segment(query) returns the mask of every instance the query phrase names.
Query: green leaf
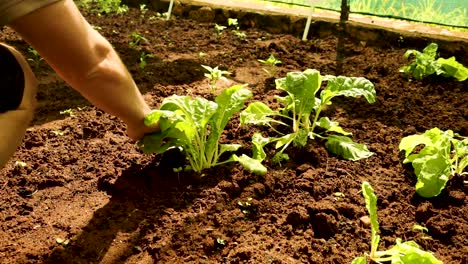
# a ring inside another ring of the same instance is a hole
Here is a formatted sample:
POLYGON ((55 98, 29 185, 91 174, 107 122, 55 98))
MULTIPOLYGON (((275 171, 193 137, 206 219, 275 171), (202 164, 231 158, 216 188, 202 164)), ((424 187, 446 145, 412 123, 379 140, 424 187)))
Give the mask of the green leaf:
POLYGON ((309 134, 308 131, 304 130, 305 129, 301 129, 295 133, 293 134, 295 135, 293 139, 293 145, 296 146, 303 147, 306 145, 308 138, 309 134))
POLYGON ((337 96, 356 97, 364 96, 369 103, 374 103, 376 99, 376 92, 373 84, 368 80, 361 77, 329 76, 327 77, 328 81, 327 86, 322 92, 320 96, 323 104, 330 102, 332 98, 337 96))
POLYGON ((171 130, 167 130, 163 132, 154 133, 149 135, 145 135, 138 143, 138 146, 142 149, 145 154, 155 153, 156 154, 161 154, 168 150, 168 149, 178 145, 176 140, 174 139, 169 139, 165 141, 170 133, 171 130))
POLYGON ((355 161, 361 159, 368 158, 374 154, 369 151, 365 145, 354 142, 349 137, 332 135, 332 136, 327 137, 326 148, 331 152, 346 159, 355 161))
POLYGON ((234 161, 238 161, 241 165, 249 171, 256 174, 261 175, 265 175, 267 172, 267 168, 261 164, 261 161, 251 158, 244 154, 242 154, 239 158, 237 155, 233 155, 232 158, 234 161))
POLYGON ((252 136, 253 152, 253 158, 257 160, 262 161, 266 158, 266 154, 263 148, 265 145, 271 142, 271 140, 272 139, 263 137, 260 133, 256 133, 252 136))
POLYGON ((423 51, 422 53, 416 50, 407 50, 403 56, 407 59, 412 55, 414 55, 414 60, 407 66, 401 68, 400 71, 406 74, 412 74, 415 79, 420 80, 427 76, 435 73, 439 75, 445 73, 442 69, 440 64, 435 59, 437 55, 437 51, 438 45, 434 43, 430 43, 423 51))
POLYGON ((272 161, 274 163, 280 163, 280 162, 289 160, 289 156, 281 151, 279 152, 278 152, 273 156, 272 161))
POLYGON ((452 57, 448 59, 441 58, 437 59, 437 64, 438 62, 441 66, 442 70, 444 71, 445 75, 450 76, 455 78, 459 81, 464 81, 468 79, 468 68, 464 67, 463 64, 460 63, 456 61, 455 57, 452 57))
POLYGON ((222 91, 220 95, 216 97, 215 101, 218 104, 219 108, 213 117, 212 129, 219 132, 215 133, 220 134, 224 129, 230 119, 234 114, 239 112, 244 106, 245 101, 252 97, 253 95, 251 91, 243 87, 247 85, 236 85, 222 91))
POLYGON ((283 90, 287 92, 290 99, 284 99, 287 101, 294 102, 294 106, 295 112, 298 116, 310 116, 315 104, 315 95, 320 88, 322 81, 322 77, 319 71, 311 69, 308 69, 303 72, 289 72, 285 78, 276 79, 276 85, 277 89, 283 90))
POLYGON ((275 111, 271 109, 265 104, 261 102, 254 102, 249 104, 247 108, 241 112, 240 117, 240 121, 241 125, 247 124, 264 125, 265 125, 275 120, 269 116, 272 116, 279 115, 279 112, 275 111))
POLYGON ((353 264, 367 264, 367 260, 366 256, 359 256, 361 257, 354 258, 352 262, 350 263, 353 264))
POLYGON ((366 181, 364 181, 361 186, 363 194, 365 201, 366 207, 368 211, 371 223, 371 257, 373 257, 378 248, 380 240, 379 231, 379 227, 377 211, 377 197, 371 185, 366 181))
POLYGON ((443 156, 439 153, 433 155, 425 155, 421 157, 416 159, 412 162, 417 178, 416 188, 416 192, 421 196, 427 198, 433 197, 439 195, 444 188, 449 179, 450 173, 450 162, 443 156))
POLYGON ((241 146, 240 144, 220 144, 220 148, 219 155, 223 154, 225 152, 233 152, 238 150, 241 146))
POLYGON ((317 125, 320 127, 324 129, 328 132, 334 132, 339 133, 343 135, 352 135, 352 133, 344 131, 343 128, 340 127, 338 122, 334 122, 332 121, 327 117, 322 117, 318 120, 317 125))
POLYGON ((182 96, 174 95, 164 99, 161 106, 161 110, 166 110, 170 111, 177 112, 183 116, 182 121, 188 126, 194 126, 197 131, 204 131, 209 121, 216 112, 218 107, 218 105, 214 102, 209 101, 203 98, 198 97, 193 99, 188 96, 182 96))
POLYGON ((430 43, 428 46, 423 49, 423 54, 427 56, 432 59, 435 59, 437 55, 437 53, 438 45, 435 43, 430 43))
POLYGON ((399 149, 405 151, 405 158, 404 163, 411 162, 417 179, 416 188, 416 192, 423 197, 427 198, 437 196, 444 189, 447 182, 450 178, 457 170, 452 171, 452 164, 457 162, 457 155, 452 159, 451 149, 453 145, 457 154, 457 146, 461 146, 455 138, 452 130, 442 131, 437 128, 433 128, 420 135, 411 135, 404 138, 400 141, 399 149), (425 145, 418 153, 412 153, 417 145, 425 145))
POLYGON ((426 232, 428 232, 428 229, 425 227, 418 224, 414 224, 412 229, 415 230, 426 232))
POLYGON ((246 85, 236 85, 229 88, 223 90, 220 95, 217 96, 215 100, 218 106, 217 110, 210 121, 210 129, 211 129, 209 137, 207 141, 207 145, 205 150, 208 160, 217 160, 219 156, 217 157, 216 153, 218 146, 218 142, 225 127, 230 119, 234 114, 239 112, 244 106, 245 101, 252 97, 252 92, 244 87, 246 85))
POLYGON ((466 168, 468 167, 468 156, 466 156, 460 160, 458 164, 457 171, 457 173, 461 175, 465 169, 466 168))
POLYGON ((398 238, 396 241, 396 245, 387 251, 396 251, 393 258, 391 263, 415 264, 442 264, 443 262, 439 260, 430 252, 425 251, 421 249, 414 241, 409 241, 403 242, 398 238))
MULTIPOLYGON (((411 136, 404 137, 400 142, 399 147, 399 151, 404 151, 405 157, 406 158, 411 154, 415 148, 417 146, 422 144, 425 145, 430 145, 432 141, 431 142, 431 138, 425 135, 409 135, 411 136)), ((407 163, 411 161, 405 159, 402 163, 407 163)))
POLYGON ((189 162, 192 169, 197 172, 225 162, 218 162, 219 157, 225 152, 238 150, 241 146, 237 144, 219 144, 219 139, 221 134, 230 118, 242 108, 245 101, 252 96, 252 93, 241 85, 237 85, 224 90, 216 99, 216 103, 200 97, 194 98, 186 96, 173 95, 164 99, 162 104, 160 110, 155 110, 145 117, 145 124, 148 125, 159 123, 161 130, 160 132, 145 136, 138 144, 145 153, 162 153, 173 147, 180 147, 184 152, 189 162))
POLYGON ((275 147, 277 149, 286 145, 287 146, 295 140, 296 134, 295 133, 291 133, 283 136, 279 138, 277 138, 277 141, 275 147))

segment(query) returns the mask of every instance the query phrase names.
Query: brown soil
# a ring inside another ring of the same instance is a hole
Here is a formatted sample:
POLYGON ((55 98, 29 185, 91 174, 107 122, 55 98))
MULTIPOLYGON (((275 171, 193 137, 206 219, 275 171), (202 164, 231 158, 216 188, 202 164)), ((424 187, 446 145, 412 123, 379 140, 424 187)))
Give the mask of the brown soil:
MULTIPOLYGON (((347 43, 343 75, 366 77, 376 85, 378 101, 370 106, 362 99, 338 98, 325 114, 353 133, 354 140, 365 144, 376 154, 368 159, 355 162, 342 160, 328 154, 322 142, 311 142, 305 149, 288 150, 292 160, 279 166, 268 162, 269 172, 264 176, 256 176, 233 164, 204 172, 205 177, 195 181, 189 174, 173 172, 171 168, 180 166, 183 159, 176 153, 144 156, 125 135, 125 127, 119 120, 95 108, 65 84, 42 61, 36 71, 40 81, 38 113, 27 133, 24 143, 0 175, 0 263, 350 263, 353 258, 369 251, 370 229, 359 219, 367 214, 360 189, 363 180, 371 182, 379 198, 378 205, 383 249, 392 246, 397 238, 414 240, 446 263, 468 263, 468 198, 462 179, 454 179, 438 198, 422 199, 414 193, 414 178, 409 170, 401 165, 397 146, 402 137, 436 127, 468 135, 468 89, 466 84, 439 78, 429 78, 423 81, 408 81, 397 70, 406 63, 402 56, 407 47, 371 47, 372 43, 347 43), (428 233, 411 230, 415 223, 428 227, 428 233), (253 205, 246 210, 238 205, 250 198, 253 205), (73 116, 59 114, 64 109, 73 109, 73 116), (15 161, 26 161, 27 167, 14 166, 15 161), (56 239, 69 239, 68 245, 58 243, 56 239)), ((267 77, 257 59, 266 58, 272 53, 283 62, 277 74, 280 78, 288 72, 315 68, 326 74, 335 74, 336 38, 313 39, 304 43, 292 35, 274 35, 254 29, 244 29, 248 37, 241 41, 228 29, 218 39, 211 24, 181 19, 165 21, 150 18, 150 10, 142 20, 137 10, 131 10, 130 14, 122 17, 85 15, 112 43, 130 70, 146 99, 155 108, 164 98, 173 94, 212 97, 200 64, 219 66, 232 72, 231 83, 248 83, 257 100, 274 104, 273 80, 267 77), (131 32, 137 32, 149 39, 135 50, 128 46, 131 32), (155 55, 143 71, 138 67, 141 50, 155 55), (199 51, 208 54, 203 58, 198 57, 199 51)), ((228 126, 223 140, 248 146, 252 128, 239 127, 236 117, 228 126)), ((0 40, 16 46, 27 54, 27 45, 8 29, 4 29, 0 40)))

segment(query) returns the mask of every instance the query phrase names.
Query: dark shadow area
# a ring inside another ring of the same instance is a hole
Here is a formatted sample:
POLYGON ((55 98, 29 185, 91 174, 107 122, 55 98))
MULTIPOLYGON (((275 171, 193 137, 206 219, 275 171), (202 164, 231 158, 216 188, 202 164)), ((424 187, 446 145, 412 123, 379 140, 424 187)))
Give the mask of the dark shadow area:
POLYGON ((203 190, 215 186, 220 181, 228 177, 229 173, 221 173, 216 177, 197 178, 192 174, 184 173, 176 174, 170 168, 180 166, 181 157, 176 153, 171 153, 161 158, 160 163, 164 164, 164 168, 156 166, 132 165, 117 178, 113 175, 106 176, 99 179, 98 184, 99 189, 106 192, 112 196, 107 204, 96 211, 87 226, 83 227, 82 233, 71 239, 70 244, 64 247, 59 246, 50 253, 43 256, 44 263, 99 263, 106 254, 119 233, 132 233, 131 242, 134 246, 123 252, 119 252, 117 263, 123 263, 132 255, 137 253, 135 247, 144 236, 157 228, 162 216, 167 215, 167 210, 181 211, 188 208, 203 190))

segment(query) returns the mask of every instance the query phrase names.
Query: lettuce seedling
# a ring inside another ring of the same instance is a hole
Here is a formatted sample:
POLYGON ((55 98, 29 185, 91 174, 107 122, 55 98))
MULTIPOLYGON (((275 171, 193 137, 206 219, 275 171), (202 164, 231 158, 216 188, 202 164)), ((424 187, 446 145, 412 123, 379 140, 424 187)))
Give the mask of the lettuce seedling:
POLYGON ((216 97, 215 102, 207 100, 203 98, 191 98, 188 96, 182 96, 174 95, 164 99, 160 109, 152 111, 145 119, 145 124, 149 126, 159 123, 161 131, 157 133, 146 136, 138 143, 145 153, 155 153, 159 154, 176 147, 181 148, 185 154, 189 163, 189 168, 196 172, 200 172, 205 169, 222 164, 235 161, 239 162, 247 169, 255 173, 262 174, 266 174, 266 168, 257 160, 251 158, 246 155, 238 156, 234 154, 226 160, 220 161, 221 155, 226 152, 232 152, 237 150, 242 146, 238 144, 220 144, 219 140, 223 131, 229 120, 234 114, 239 112, 244 106, 245 101, 252 97, 252 93, 242 85, 236 85, 222 91, 220 95, 216 97))
POLYGON ((441 75, 447 77, 454 77, 459 81, 463 81, 468 79, 468 68, 465 67, 460 63, 456 61, 455 56, 448 59, 440 58, 436 59, 438 46, 436 43, 430 43, 427 47, 423 49, 423 53, 416 50, 407 50, 404 55, 404 58, 407 59, 412 55, 414 56, 414 60, 408 65, 401 68, 400 71, 408 75, 412 75, 415 79, 420 80, 430 75, 434 74, 441 75))
POLYGON ((355 258, 352 262, 352 264, 367 264, 367 258, 377 263, 388 262, 394 264, 417 264, 421 263, 430 264, 442 264, 443 262, 437 259, 432 253, 422 250, 416 242, 412 241, 408 241, 404 242, 399 238, 396 239, 396 245, 387 250, 383 251, 378 250, 380 240, 377 210, 377 198, 371 185, 367 182, 362 182, 362 190, 366 205, 366 207, 369 213, 371 225, 371 250, 369 255, 365 255, 355 258))
POLYGON ((139 66, 141 70, 144 70, 145 66, 146 68, 147 63, 147 59, 150 58, 154 58, 154 55, 145 53, 146 52, 142 52, 141 54, 140 52, 140 56, 139 61, 140 61, 139 66))
POLYGON ((224 31, 225 28, 226 30, 226 26, 219 25, 215 23, 215 24, 214 28, 218 37, 220 37, 221 36, 223 31, 224 31))
POLYGON ((146 38, 136 32, 132 32, 130 36, 133 40, 134 41, 129 42, 129 46, 133 49, 134 49, 139 46, 142 41, 149 41, 146 38))
POLYGON ((416 192, 421 196, 427 198, 433 197, 439 195, 444 188, 449 179, 457 175, 466 175, 465 169, 468 165, 468 138, 459 135, 450 130, 442 131, 437 128, 433 128, 420 135, 411 135, 403 138, 399 145, 399 150, 405 152, 405 158, 403 163, 412 163, 417 179, 416 188, 416 192), (416 147, 423 145, 425 146, 418 152, 415 151, 416 147))
POLYGON ((220 79, 224 79, 226 78, 222 75, 228 75, 232 74, 228 71, 220 70, 217 66, 213 68, 209 66, 203 65, 201 65, 202 67, 208 71, 208 73, 205 73, 204 76, 210 80, 210 87, 212 91, 216 90, 217 88, 216 84, 220 79))
POLYGON ((227 20, 228 26, 233 27, 237 30, 239 30, 239 28, 238 19, 232 18, 228 18, 227 20))
POLYGON ((241 125, 249 124, 266 125, 278 133, 280 137, 265 138, 259 134, 255 134, 252 139, 254 154, 254 158, 262 160, 266 157, 263 147, 269 143, 276 142, 275 149, 282 149, 273 157, 273 161, 280 161, 289 157, 282 152, 291 144, 302 147, 306 145, 308 139, 322 138, 327 140, 326 145, 329 151, 346 159, 357 160, 370 157, 373 153, 368 150, 366 146, 354 142, 348 137, 351 133, 344 131, 337 122, 333 122, 327 117, 319 118, 322 111, 327 105, 331 105, 331 100, 337 96, 359 97, 363 95, 370 104, 375 102, 376 93, 373 85, 369 80, 360 77, 328 76, 321 76, 318 70, 308 69, 303 72, 289 72, 285 78, 276 79, 276 88, 285 91, 288 95, 275 98, 285 106, 279 110, 273 110, 262 102, 253 102, 241 113, 240 118, 241 125), (273 124, 287 126, 293 130, 288 134, 284 134, 278 131, 273 124), (321 91, 320 97, 315 97, 321 87, 323 79, 328 82, 326 88, 321 91), (315 130, 318 126, 326 133, 336 133, 342 135, 333 135, 319 134, 315 130), (312 112, 316 113, 311 120, 312 112))
POLYGON ((267 68, 263 68, 263 69, 269 76, 270 77, 274 77, 276 74, 277 69, 277 65, 282 63, 282 61, 275 58, 273 54, 271 54, 268 59, 264 60, 260 59, 258 59, 259 62, 267 66, 267 68))
POLYGON ((28 53, 32 56, 26 60, 33 62, 35 70, 38 70, 40 66, 41 61, 43 61, 43 59, 35 49, 31 47, 29 47, 28 49, 28 53))

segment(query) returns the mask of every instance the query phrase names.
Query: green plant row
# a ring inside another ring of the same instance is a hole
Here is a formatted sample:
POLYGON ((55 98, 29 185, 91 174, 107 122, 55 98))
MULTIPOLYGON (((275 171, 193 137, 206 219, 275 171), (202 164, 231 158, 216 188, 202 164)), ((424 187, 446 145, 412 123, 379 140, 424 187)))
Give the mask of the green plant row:
POLYGON ((203 98, 191 98, 187 96, 174 95, 165 99, 159 109, 154 111, 146 117, 145 122, 148 126, 159 123, 162 132, 144 137, 139 144, 146 153, 162 153, 172 148, 179 148, 185 153, 190 165, 186 168, 199 172, 205 169, 229 162, 240 162, 247 170, 260 174, 264 174, 268 171, 262 163, 267 157, 263 147, 270 143, 275 143, 275 148, 280 149, 272 158, 273 163, 288 159, 288 155, 283 152, 289 146, 304 147, 309 140, 324 140, 329 151, 341 157, 351 160, 357 160, 370 157, 373 153, 368 150, 366 146, 352 141, 350 133, 341 128, 337 122, 332 121, 327 117, 319 117, 324 108, 332 103, 332 99, 337 96, 358 97, 364 96, 369 103, 375 102, 376 93, 373 84, 365 78, 355 77, 333 76, 329 75, 323 76, 316 70, 309 69, 302 72, 289 72, 285 78, 276 79, 276 87, 288 94, 284 97, 276 97, 283 107, 275 111, 262 102, 252 102, 244 111, 240 112, 245 102, 252 97, 252 93, 244 86, 238 85, 223 90, 216 98, 214 102, 203 98), (253 156, 249 157, 245 154, 238 156, 234 154, 226 160, 220 161, 222 153, 237 151, 241 146, 237 144, 220 144, 219 140, 230 118, 239 111, 241 124, 266 125, 278 132, 278 137, 264 137, 259 133, 255 133, 252 138, 253 150, 253 156), (281 125, 289 128, 290 133, 280 133, 274 126, 281 125), (327 81, 327 86, 321 91, 322 81, 327 81))

